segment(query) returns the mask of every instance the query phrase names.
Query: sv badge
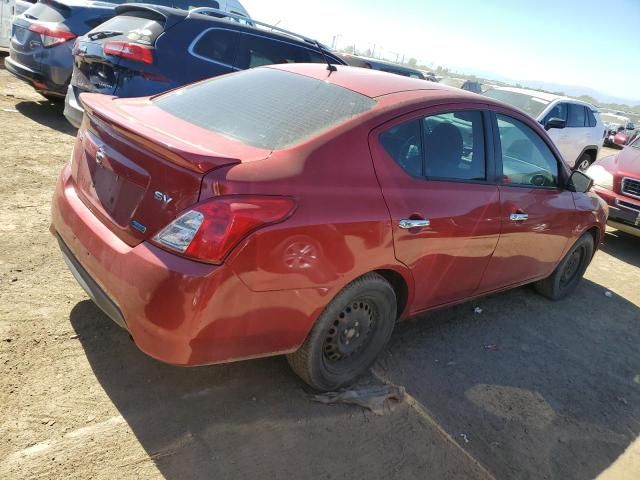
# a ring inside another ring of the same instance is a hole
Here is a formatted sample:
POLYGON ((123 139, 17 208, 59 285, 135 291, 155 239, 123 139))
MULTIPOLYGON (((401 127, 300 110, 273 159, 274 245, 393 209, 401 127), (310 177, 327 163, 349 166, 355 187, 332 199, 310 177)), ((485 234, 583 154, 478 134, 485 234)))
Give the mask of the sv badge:
POLYGON ((159 191, 155 191, 154 194, 154 198, 159 201, 163 202, 164 204, 168 204, 172 201, 172 197, 171 197, 165 193, 159 191))

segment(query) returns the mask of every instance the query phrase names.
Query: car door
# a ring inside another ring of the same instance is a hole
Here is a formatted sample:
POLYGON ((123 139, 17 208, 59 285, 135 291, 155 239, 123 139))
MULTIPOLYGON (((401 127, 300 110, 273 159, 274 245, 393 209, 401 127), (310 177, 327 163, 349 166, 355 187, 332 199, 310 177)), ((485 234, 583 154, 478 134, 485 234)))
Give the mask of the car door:
POLYGON ((565 129, 569 137, 567 149, 569 153, 565 159, 571 167, 575 166, 576 161, 586 147, 591 145, 589 121, 586 109, 583 104, 568 103, 568 117, 565 129))
POLYGON ((497 168, 501 176, 499 187, 501 208, 501 236, 482 281, 481 291, 485 292, 545 277, 551 274, 566 249, 573 230, 575 215, 575 207, 572 193, 563 187, 567 174, 545 139, 529 126, 523 117, 518 119, 505 113, 498 113, 494 117, 494 122, 497 168))
MULTIPOLYGON (((570 143, 570 137, 569 132, 565 129, 552 128, 548 130, 548 134, 565 160, 569 161, 572 155, 570 143)), ((565 102, 557 102, 544 117, 543 121, 541 123, 546 126, 548 120, 552 118, 558 118, 567 122, 568 110, 568 104, 565 102)))
POLYGON ((413 313, 438 305, 466 298, 476 291, 498 239, 500 228, 500 208, 498 187, 490 180, 493 176, 492 156, 485 153, 485 129, 489 116, 476 106, 462 106, 441 106, 437 109, 414 113, 392 121, 374 130, 370 136, 370 146, 376 172, 391 217, 395 257, 412 271, 415 287, 415 301, 410 308, 413 313))

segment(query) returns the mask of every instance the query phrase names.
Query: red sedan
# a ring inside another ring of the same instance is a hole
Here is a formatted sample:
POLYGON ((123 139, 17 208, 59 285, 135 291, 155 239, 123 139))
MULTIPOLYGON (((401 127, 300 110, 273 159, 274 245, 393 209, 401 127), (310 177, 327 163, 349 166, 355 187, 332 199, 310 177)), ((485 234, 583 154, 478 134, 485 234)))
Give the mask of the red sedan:
POLYGON ((592 177, 595 183, 594 191, 604 199, 609 206, 608 224, 621 231, 640 237, 640 136, 637 136, 630 144, 617 154, 601 158, 589 167, 587 174, 592 177))
POLYGON ((201 365, 286 353, 293 370, 315 388, 326 390, 346 385, 369 367, 388 340, 398 319, 532 282, 551 299, 563 298, 577 286, 603 236, 607 207, 590 189, 590 179, 580 172, 571 173, 539 123, 509 106, 457 89, 367 69, 340 67, 334 73, 317 64, 258 68, 201 82, 151 98, 123 99, 91 94, 82 97, 87 110, 69 163, 61 171, 52 205, 52 230, 75 277, 104 312, 129 332, 139 348, 159 360, 178 365, 201 365))

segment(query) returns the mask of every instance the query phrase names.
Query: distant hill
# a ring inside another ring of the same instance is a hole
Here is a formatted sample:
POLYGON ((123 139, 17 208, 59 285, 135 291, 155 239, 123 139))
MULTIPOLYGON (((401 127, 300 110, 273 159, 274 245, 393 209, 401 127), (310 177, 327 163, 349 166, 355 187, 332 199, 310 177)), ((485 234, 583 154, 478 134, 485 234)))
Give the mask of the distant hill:
POLYGON ((568 96, 575 97, 587 95, 596 99, 603 103, 611 103, 624 104, 632 106, 636 106, 640 105, 640 100, 611 96, 592 88, 579 86, 567 85, 550 82, 546 82, 538 80, 529 80, 517 82, 530 88, 541 89, 546 91, 563 92, 568 96))

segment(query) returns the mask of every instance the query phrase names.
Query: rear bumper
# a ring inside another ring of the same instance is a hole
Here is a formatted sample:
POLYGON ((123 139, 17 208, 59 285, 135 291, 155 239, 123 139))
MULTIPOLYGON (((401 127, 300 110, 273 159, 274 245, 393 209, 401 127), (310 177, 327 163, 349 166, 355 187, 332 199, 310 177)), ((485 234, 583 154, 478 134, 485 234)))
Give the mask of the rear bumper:
POLYGON ((74 128, 79 128, 82 122, 84 111, 77 94, 77 89, 70 84, 68 87, 67 93, 65 99, 64 116, 74 128))
POLYGON ((52 203, 52 231, 61 241, 61 247, 72 271, 85 290, 110 317, 127 328, 139 348, 156 359, 176 365, 202 365, 265 356, 293 351, 303 342, 315 319, 327 301, 325 289, 302 289, 253 292, 225 265, 215 266, 192 261, 172 254, 145 242, 132 247, 122 241, 89 210, 78 196, 67 165, 59 177, 52 203))
POLYGON ((34 70, 19 63, 9 57, 5 57, 5 68, 11 73, 19 79, 28 83, 34 87, 37 91, 61 97, 65 95, 66 85, 57 85, 50 81, 42 72, 34 70))
POLYGON ((612 227, 633 235, 640 236, 640 201, 618 194, 615 192, 595 186, 592 188, 599 196, 605 200, 609 207, 609 214, 607 224, 612 227))

